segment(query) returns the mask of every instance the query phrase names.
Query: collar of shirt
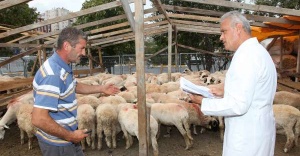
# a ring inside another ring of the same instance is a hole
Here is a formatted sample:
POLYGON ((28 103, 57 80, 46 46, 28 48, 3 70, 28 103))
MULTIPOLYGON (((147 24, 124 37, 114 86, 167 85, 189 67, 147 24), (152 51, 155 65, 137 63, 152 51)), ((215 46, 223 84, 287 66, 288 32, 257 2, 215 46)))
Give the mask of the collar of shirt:
POLYGON ((55 52, 54 51, 52 58, 53 56, 53 60, 59 64, 60 66, 66 70, 67 71, 65 72, 72 73, 72 70, 70 66, 62 60, 60 56, 55 52))

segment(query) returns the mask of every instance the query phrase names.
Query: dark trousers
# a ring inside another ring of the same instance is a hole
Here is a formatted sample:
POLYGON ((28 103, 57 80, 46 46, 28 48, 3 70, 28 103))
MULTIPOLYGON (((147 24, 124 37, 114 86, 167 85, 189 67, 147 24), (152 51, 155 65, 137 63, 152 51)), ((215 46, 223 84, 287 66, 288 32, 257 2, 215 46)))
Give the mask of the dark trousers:
POLYGON ((84 154, 79 143, 77 144, 73 144, 65 146, 56 146, 48 144, 39 140, 39 145, 43 156, 84 156, 84 154))

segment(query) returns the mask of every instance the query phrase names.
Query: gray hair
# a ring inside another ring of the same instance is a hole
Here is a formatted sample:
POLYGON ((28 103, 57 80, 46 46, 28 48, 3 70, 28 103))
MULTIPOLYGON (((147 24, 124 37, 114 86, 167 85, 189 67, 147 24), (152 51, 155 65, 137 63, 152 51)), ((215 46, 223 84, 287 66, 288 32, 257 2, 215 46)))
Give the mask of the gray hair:
POLYGON ((237 11, 231 11, 226 13, 221 17, 220 22, 222 22, 226 19, 229 18, 231 19, 231 26, 234 27, 237 23, 241 23, 243 25, 243 29, 249 34, 251 34, 251 29, 249 21, 239 12, 237 11))
POLYGON ((78 42, 79 44, 79 39, 82 39, 87 40, 87 36, 86 35, 83 31, 73 27, 66 27, 68 28, 64 28, 61 32, 58 38, 57 43, 57 48, 58 50, 62 49, 63 44, 65 41, 69 42, 72 47, 75 47, 78 42))

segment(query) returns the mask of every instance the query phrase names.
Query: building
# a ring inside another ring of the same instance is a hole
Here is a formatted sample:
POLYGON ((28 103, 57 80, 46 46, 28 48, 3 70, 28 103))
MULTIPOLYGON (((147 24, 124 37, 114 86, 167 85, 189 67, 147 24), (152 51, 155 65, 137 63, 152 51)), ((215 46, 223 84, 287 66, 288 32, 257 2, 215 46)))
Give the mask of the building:
MULTIPOLYGON (((48 10, 44 13, 40 14, 39 19, 43 20, 47 20, 62 16, 66 15, 70 13, 70 11, 64 8, 54 8, 50 10, 48 10)), ((38 29, 39 30, 41 30, 43 32, 49 32, 54 31, 61 30, 66 27, 70 26, 72 24, 77 20, 75 19, 76 18, 64 21, 63 21, 49 25, 50 26, 45 26, 38 29)))

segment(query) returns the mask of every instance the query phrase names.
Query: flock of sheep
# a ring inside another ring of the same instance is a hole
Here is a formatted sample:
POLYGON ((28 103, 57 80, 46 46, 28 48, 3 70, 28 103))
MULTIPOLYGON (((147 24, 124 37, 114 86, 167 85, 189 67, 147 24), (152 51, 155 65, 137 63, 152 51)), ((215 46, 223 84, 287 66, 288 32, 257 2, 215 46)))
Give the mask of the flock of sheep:
MULTIPOLYGON (((179 78, 183 77, 196 84, 204 86, 224 83, 226 71, 218 71, 214 73, 205 70, 194 72, 185 69, 183 73, 171 73, 171 82, 169 82, 167 73, 158 74, 148 73, 145 74, 146 100, 146 105, 150 112, 150 135, 153 152, 155 156, 159 154, 157 139, 160 135, 160 124, 168 125, 168 135, 171 127, 176 127, 182 135, 186 145, 185 149, 191 148, 193 144, 193 134, 197 134, 196 126, 201 127, 201 133, 206 129, 219 130, 220 134, 220 139, 223 140, 224 130, 225 125, 222 117, 204 116, 197 104, 190 103, 187 94, 180 89, 179 78)), ((78 82, 92 85, 112 83, 120 87, 122 91, 118 94, 113 96, 107 96, 100 94, 81 95, 77 93, 78 111, 78 115, 77 120, 79 129, 91 129, 92 131, 86 139, 81 142, 83 150, 87 145, 94 149, 101 150, 103 141, 110 148, 117 148, 116 135, 122 131, 126 142, 126 149, 130 148, 133 142, 132 136, 139 138, 138 130, 137 91, 137 81, 135 73, 131 74, 116 75, 103 73, 97 75, 81 78, 76 78, 78 82)), ((300 132, 300 94, 282 91, 276 93, 273 107, 276 123, 277 133, 286 135, 287 141, 284 148, 284 152, 288 152, 294 145, 298 145, 298 139, 300 132)), ((31 91, 10 101, 6 112, 0 121, 0 139, 4 139, 5 129, 9 129, 8 125, 16 120, 20 129, 21 140, 21 144, 24 144, 24 132, 26 132, 29 139, 27 148, 32 149, 32 139, 36 129, 31 123, 31 113, 33 106, 33 95, 31 91)))

